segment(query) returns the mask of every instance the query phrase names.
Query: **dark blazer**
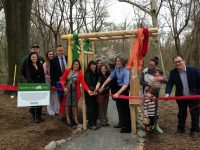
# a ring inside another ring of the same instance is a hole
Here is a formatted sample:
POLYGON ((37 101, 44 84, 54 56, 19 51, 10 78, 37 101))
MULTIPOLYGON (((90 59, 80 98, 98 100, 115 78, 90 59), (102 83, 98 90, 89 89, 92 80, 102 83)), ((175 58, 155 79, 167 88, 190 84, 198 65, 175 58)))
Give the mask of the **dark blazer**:
MULTIPOLYGON (((55 57, 55 58, 50 61, 50 72, 51 84, 52 86, 56 86, 56 83, 60 81, 60 77, 62 76, 62 72, 61 67, 60 65, 58 56, 55 57)), ((66 63, 67 65, 67 56, 65 56, 66 63)), ((66 67, 67 69, 67 66, 66 67)))
MULTIPOLYGON (((186 69, 188 84, 190 94, 194 95, 196 94, 200 94, 200 74, 198 69, 190 66, 186 66, 186 69)), ((183 87, 180 75, 177 69, 176 68, 174 69, 170 72, 170 76, 168 81, 166 85, 166 89, 165 93, 168 94, 170 94, 174 85, 176 86, 176 88, 175 95, 178 96, 182 96, 183 94, 183 87)))

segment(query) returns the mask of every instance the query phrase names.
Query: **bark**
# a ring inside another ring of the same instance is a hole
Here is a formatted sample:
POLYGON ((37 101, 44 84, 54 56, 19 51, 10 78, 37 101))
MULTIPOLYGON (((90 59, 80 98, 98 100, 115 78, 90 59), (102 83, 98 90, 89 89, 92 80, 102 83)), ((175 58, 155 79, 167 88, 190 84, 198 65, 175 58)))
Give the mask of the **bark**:
POLYGON ((19 81, 20 77, 20 73, 19 69, 21 61, 25 54, 26 53, 28 53, 29 45, 30 25, 30 17, 32 5, 32 0, 12 0, 14 1, 8 0, 2 0, 3 5, 5 13, 6 23, 6 30, 8 50, 8 66, 9 80, 13 79, 14 65, 17 64, 17 72, 16 81, 19 81))

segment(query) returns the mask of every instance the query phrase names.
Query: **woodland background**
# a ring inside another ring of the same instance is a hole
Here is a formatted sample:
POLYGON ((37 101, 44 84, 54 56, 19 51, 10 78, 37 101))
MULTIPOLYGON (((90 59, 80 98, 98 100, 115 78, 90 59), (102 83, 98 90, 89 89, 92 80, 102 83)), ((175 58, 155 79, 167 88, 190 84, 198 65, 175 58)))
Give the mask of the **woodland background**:
MULTIPOLYGON (((148 54, 144 60, 144 67, 146 63, 151 57, 156 56, 163 58, 164 68, 167 74, 172 67, 172 57, 176 54, 180 54, 184 56, 188 64, 194 64, 198 66, 200 63, 200 54, 199 50, 200 44, 200 0, 117 0, 120 2, 125 2, 131 5, 135 13, 131 14, 132 20, 125 19, 120 25, 107 20, 109 17, 108 8, 115 0, 31 0, 16 0, 12 1, 8 0, 0 0, 0 83, 12 83, 13 77, 14 64, 18 64, 17 73, 17 81, 20 82, 19 67, 22 59, 29 51, 31 44, 38 44, 41 48, 41 55, 44 56, 45 52, 51 49, 55 50, 57 44, 61 44, 66 47, 66 41, 62 41, 60 38, 63 34, 113 31, 122 30, 128 30, 143 27, 159 27, 159 34, 158 38, 151 39, 151 45, 148 54)), ((98 58, 100 58, 107 62, 120 53, 125 57, 129 58, 129 40, 116 40, 114 41, 103 41, 95 42, 95 50, 98 58)))

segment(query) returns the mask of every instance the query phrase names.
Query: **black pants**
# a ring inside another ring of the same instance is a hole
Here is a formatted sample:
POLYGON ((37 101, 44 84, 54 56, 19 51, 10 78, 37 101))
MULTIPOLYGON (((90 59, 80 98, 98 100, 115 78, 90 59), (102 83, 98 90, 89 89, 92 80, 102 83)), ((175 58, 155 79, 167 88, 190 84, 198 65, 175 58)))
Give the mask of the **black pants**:
POLYGON ((33 119, 41 119, 42 111, 42 106, 33 106, 29 108, 29 112, 31 113, 33 119))
MULTIPOLYGON (((127 99, 123 99, 119 98, 117 100, 116 98, 116 103, 119 116, 119 123, 121 123, 122 127, 124 127, 128 129, 131 129, 131 123, 130 112, 129 101, 127 99)), ((129 90, 128 88, 123 92, 122 91, 121 95, 124 95, 128 96, 129 94, 129 90)), ((118 86, 118 90, 122 87, 118 86)))
POLYGON ((98 115, 98 108, 97 97, 95 96, 91 96, 87 93, 85 93, 85 98, 86 102, 87 112, 88 125, 91 126, 97 125, 96 124, 96 123, 98 115))
POLYGON ((178 124, 177 128, 183 130, 184 130, 187 116, 188 112, 187 114, 187 107, 189 107, 191 116, 191 121, 192 119, 191 126, 191 131, 194 131, 199 132, 199 119, 200 115, 199 106, 199 100, 177 100, 178 108, 179 109, 177 117, 178 117, 178 124))

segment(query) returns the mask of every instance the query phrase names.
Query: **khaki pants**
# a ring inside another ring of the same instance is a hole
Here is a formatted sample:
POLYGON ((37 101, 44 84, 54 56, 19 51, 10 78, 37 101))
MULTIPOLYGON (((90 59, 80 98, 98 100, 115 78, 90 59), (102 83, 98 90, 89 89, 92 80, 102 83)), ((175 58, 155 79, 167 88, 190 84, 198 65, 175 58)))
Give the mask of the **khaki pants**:
POLYGON ((106 125, 108 123, 107 112, 108 104, 109 100, 109 96, 108 95, 104 95, 104 96, 101 95, 96 99, 100 98, 102 100, 98 101, 97 99, 98 102, 98 109, 99 113, 100 123, 102 125, 106 125))

